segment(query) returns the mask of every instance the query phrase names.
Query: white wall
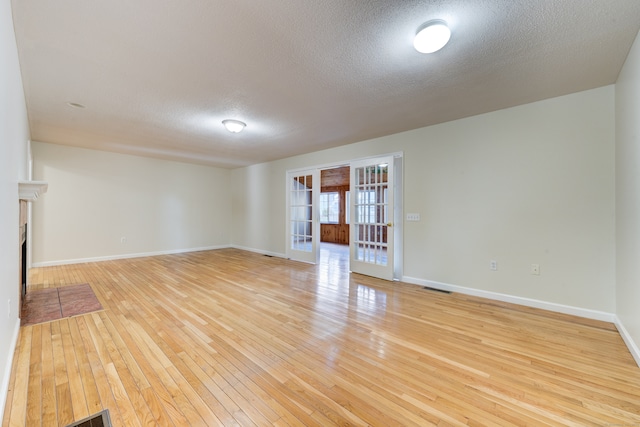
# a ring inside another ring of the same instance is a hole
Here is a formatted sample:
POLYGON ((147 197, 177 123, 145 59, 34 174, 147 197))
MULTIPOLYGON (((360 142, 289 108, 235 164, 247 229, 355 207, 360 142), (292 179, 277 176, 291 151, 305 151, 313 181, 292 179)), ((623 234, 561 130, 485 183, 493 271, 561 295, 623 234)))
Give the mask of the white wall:
POLYGON ((230 244, 230 227, 231 217, 230 172, 224 169, 43 143, 32 142, 34 180, 48 181, 49 189, 33 206, 33 266, 151 254, 168 253, 204 248, 226 247, 230 244), (120 242, 123 236, 127 242, 120 242))
POLYGON ((617 271, 617 316, 623 328, 627 333, 627 344, 635 348, 634 354, 640 366, 640 292, 640 38, 637 38, 616 83, 616 215, 617 235, 616 239, 617 271))
POLYGON ((0 411, 4 410, 12 358, 19 325, 18 313, 19 283, 19 260, 18 245, 19 223, 18 182, 27 178, 27 149, 29 137, 28 123, 13 26, 10 1, 0 1, 0 411))
POLYGON ((420 213, 422 221, 404 223, 404 279, 416 282, 431 281, 584 309, 610 315, 615 312, 615 224, 614 151, 615 147, 614 86, 592 90, 306 155, 238 169, 232 171, 234 220, 232 240, 234 245, 270 253, 285 254, 285 170, 399 151, 404 152, 404 212, 420 213), (541 274, 535 277, 530 274, 531 263, 540 264, 541 274), (489 271, 490 259, 498 260, 498 271, 489 271))

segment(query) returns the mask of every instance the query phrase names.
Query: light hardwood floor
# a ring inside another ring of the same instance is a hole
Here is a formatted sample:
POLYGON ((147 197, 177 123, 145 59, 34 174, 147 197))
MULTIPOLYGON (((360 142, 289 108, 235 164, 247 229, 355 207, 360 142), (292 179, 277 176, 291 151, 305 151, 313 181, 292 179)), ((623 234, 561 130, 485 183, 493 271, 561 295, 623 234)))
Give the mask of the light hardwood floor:
POLYGON ((31 274, 32 289, 90 283, 105 309, 99 312, 21 328, 2 426, 64 426, 108 407, 114 426, 310 425, 443 426, 474 425, 560 425, 589 426, 640 425, 640 371, 613 325, 459 294, 443 294, 407 284, 387 282, 347 273, 339 256, 313 266, 231 249, 214 251, 34 269, 31 274))

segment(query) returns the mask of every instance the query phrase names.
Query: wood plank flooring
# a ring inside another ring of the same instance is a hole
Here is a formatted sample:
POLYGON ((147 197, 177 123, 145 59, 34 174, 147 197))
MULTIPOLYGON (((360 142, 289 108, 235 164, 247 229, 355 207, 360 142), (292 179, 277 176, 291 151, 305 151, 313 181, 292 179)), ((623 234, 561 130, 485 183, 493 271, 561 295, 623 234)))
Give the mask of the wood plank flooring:
POLYGON ((413 426, 526 426, 550 425, 589 426, 640 425, 640 371, 613 325, 469 296, 432 292, 413 285, 387 282, 358 275, 349 276, 339 258, 326 258, 318 267, 231 249, 34 269, 31 273, 32 290, 89 282, 104 307, 103 311, 21 328, 2 426, 64 426, 107 408, 114 426, 327 426, 332 425, 413 426))

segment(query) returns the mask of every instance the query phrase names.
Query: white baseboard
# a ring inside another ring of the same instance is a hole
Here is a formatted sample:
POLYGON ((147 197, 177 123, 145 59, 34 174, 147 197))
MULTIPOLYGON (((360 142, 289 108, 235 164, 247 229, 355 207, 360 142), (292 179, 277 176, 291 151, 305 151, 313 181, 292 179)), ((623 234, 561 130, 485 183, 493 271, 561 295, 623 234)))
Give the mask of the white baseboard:
POLYGON ((268 251, 252 248, 242 246, 238 245, 230 245, 230 247, 237 249, 260 254, 265 255, 281 258, 287 258, 286 254, 268 251))
POLYGON ((106 256, 72 259, 51 261, 39 262, 34 262, 32 266, 35 267, 43 267, 73 264, 104 261, 113 260, 134 258, 155 256, 204 251, 210 250, 223 249, 231 247, 230 245, 222 245, 218 246, 214 246, 194 248, 171 250, 141 253, 123 254, 106 256))
MULTIPOLYGON (((8 349, 8 356, 6 365, 4 370, 4 374, 0 386, 0 411, 4 411, 9 389, 9 383, 11 375, 13 363, 13 359, 18 339, 20 327, 20 319, 16 317, 16 324, 15 326, 12 340, 8 349)), ((4 414, 0 413, 0 421, 3 421, 4 414)))
POLYGON ((619 332, 623 340, 627 346, 639 368, 640 366, 640 350, 620 320, 616 315, 614 320, 615 325, 619 332))
POLYGON ((597 320, 614 323, 615 319, 615 315, 610 313, 570 306, 538 300, 510 295, 459 286, 404 276, 402 281, 407 283, 431 287, 435 289, 456 292, 463 294, 491 299, 536 308, 597 320))

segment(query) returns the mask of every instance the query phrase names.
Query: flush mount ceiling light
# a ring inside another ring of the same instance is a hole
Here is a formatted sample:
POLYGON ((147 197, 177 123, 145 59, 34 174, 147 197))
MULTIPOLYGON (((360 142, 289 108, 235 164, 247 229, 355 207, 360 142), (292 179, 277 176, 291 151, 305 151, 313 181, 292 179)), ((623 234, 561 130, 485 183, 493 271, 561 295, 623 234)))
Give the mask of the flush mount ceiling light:
POLYGON ((243 122, 237 120, 227 119, 228 120, 223 120, 222 123, 228 131, 234 133, 238 133, 242 131, 246 126, 247 125, 243 122))
POLYGON ((448 42, 452 33, 444 20, 432 20, 427 22, 419 28, 414 40, 414 46, 416 50, 422 53, 432 53, 437 51, 444 47, 448 42))

